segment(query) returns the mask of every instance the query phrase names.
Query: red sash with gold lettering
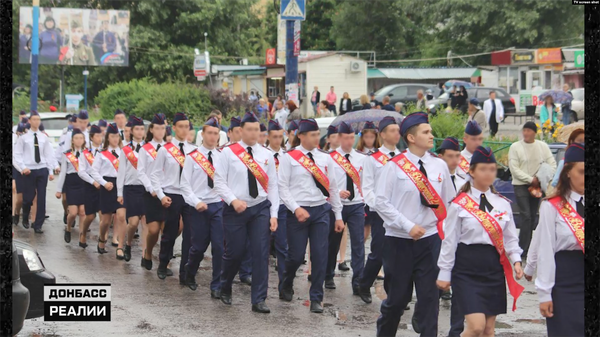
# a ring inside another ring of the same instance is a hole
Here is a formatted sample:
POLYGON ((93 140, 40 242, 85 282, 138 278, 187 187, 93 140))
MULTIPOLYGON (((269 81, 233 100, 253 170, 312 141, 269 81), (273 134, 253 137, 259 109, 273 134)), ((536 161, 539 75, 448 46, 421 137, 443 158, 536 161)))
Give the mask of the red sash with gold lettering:
POLYGON ((378 151, 370 155, 374 158, 374 159, 383 165, 385 165, 389 160, 388 156, 382 152, 378 150, 378 151))
POLYGON ((469 173, 470 164, 462 154, 460 158, 459 166, 465 173, 469 173))
POLYGON ((318 166, 314 163, 305 155, 301 151, 297 150, 286 151, 290 156, 304 167, 317 181, 323 185, 326 190, 329 190, 329 180, 327 176, 320 170, 318 166))
POLYGON ((514 297, 513 306, 513 311, 516 311, 516 301, 525 288, 515 281, 513 274, 513 270, 509 260, 505 252, 503 238, 503 233, 502 229, 494 217, 488 213, 479 209, 479 205, 466 193, 462 193, 456 198, 452 202, 460 206, 464 209, 476 219, 478 220, 488 234, 492 242, 500 255, 500 262, 504 270, 505 276, 510 294, 514 297))
POLYGON ((103 153, 102 154, 110 161, 117 172, 118 172, 119 164, 118 160, 110 151, 106 150, 101 152, 103 153))
POLYGON ((554 206, 565 221, 571 230, 582 250, 584 253, 585 241, 585 221, 577 212, 571 205, 570 203, 565 201, 562 197, 557 196, 547 200, 554 206))
POLYGON ((252 173, 257 180, 267 193, 268 185, 269 177, 260 166, 245 150, 239 143, 235 143, 229 146, 232 151, 252 173))
POLYGON ((430 183, 428 178, 409 160, 406 157, 404 153, 403 153, 391 159, 391 161, 395 162, 398 166, 409 178, 415 185, 421 194, 430 205, 438 205, 438 208, 431 208, 437 219, 437 224, 438 234, 442 240, 444 239, 443 222, 447 215, 446 208, 443 201, 437 192, 430 183))
POLYGON ((141 147, 144 149, 145 149, 152 158, 153 160, 156 159, 157 152, 153 145, 151 143, 147 143, 141 147))
POLYGON ((86 150, 83 151, 83 153, 89 164, 89 165, 93 165, 94 160, 94 156, 93 155, 90 151, 86 149, 86 150))
POLYGON ((65 155, 66 157, 70 162, 76 171, 78 172, 79 168, 79 162, 77 157, 71 152, 66 152, 65 155))
POLYGON ((214 180, 215 169, 208 159, 200 152, 200 151, 196 150, 191 153, 190 152, 190 157, 201 167, 210 178, 214 180))
POLYGON ((335 162, 343 169, 345 173, 349 175, 352 180, 357 187, 362 197, 362 190, 360 182, 360 177, 359 173, 353 165, 343 156, 337 151, 330 152, 330 155, 335 162))
POLYGON ((181 152, 174 144, 169 142, 164 145, 164 147, 173 157, 180 165, 182 168, 183 166, 185 161, 185 157, 184 156, 181 152))
POLYGON ((126 146, 122 148, 122 149, 125 155, 134 168, 137 170, 137 167, 138 159, 133 150, 129 145, 126 146))

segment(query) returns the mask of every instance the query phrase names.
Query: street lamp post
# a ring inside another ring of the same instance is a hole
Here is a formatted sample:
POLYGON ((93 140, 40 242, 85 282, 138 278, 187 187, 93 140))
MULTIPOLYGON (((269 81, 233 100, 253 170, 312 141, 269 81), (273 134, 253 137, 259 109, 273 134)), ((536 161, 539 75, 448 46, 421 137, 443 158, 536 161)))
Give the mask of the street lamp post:
POLYGON ((206 32, 204 32, 204 37, 205 47, 205 51, 207 51, 207 37, 208 33, 206 32))
POLYGON ((86 69, 83 71, 84 79, 84 105, 86 111, 88 109, 87 98, 87 78, 89 74, 89 72, 86 67, 86 69))

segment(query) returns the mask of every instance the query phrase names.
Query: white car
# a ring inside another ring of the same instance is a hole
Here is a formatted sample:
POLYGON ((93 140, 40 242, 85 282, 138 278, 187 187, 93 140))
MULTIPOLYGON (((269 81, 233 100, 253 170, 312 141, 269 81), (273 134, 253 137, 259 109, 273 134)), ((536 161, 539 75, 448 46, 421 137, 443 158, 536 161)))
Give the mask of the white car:
POLYGON ((49 112, 41 112, 40 114, 41 122, 43 123, 45 131, 49 137, 54 148, 58 147, 59 140, 65 128, 68 127, 68 120, 66 119, 67 113, 49 112))
POLYGON ((584 88, 578 88, 571 91, 573 95, 573 100, 571 103, 571 110, 575 113, 571 120, 574 121, 583 120, 585 117, 585 103, 584 88))

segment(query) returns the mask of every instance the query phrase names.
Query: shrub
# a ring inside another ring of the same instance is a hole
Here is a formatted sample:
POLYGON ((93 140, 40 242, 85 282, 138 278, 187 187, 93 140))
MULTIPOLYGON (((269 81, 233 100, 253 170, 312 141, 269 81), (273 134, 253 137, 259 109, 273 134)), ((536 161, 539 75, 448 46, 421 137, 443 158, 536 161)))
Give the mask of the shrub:
POLYGON ((432 117, 431 114, 429 120, 431 126, 433 130, 434 137, 439 138, 455 137, 459 139, 462 139, 464 132, 467 119, 465 115, 459 113, 453 112, 449 113, 441 112, 432 117))
MULTIPOLYGON (((18 115, 21 110, 23 110, 29 113, 31 105, 30 102, 30 97, 29 93, 25 93, 21 92, 22 93, 15 94, 14 99, 12 102, 12 116, 14 120, 18 120, 18 115)), ((43 101, 38 101, 38 106, 37 110, 41 112, 49 112, 50 103, 43 101)))
POLYGON ((210 100, 213 108, 222 112, 224 117, 223 119, 230 119, 227 117, 237 116, 241 116, 247 111, 252 111, 256 113, 257 102, 251 102, 242 95, 232 95, 228 89, 210 89, 210 100))
POLYGON ((109 85, 104 90, 100 91, 96 99, 96 103, 100 105, 102 117, 108 119, 112 119, 116 109, 120 109, 129 114, 134 111, 137 105, 143 100, 149 97, 153 97, 154 91, 156 84, 145 78, 137 80, 133 80, 129 82, 121 82, 109 85))
POLYGON ((156 112, 164 112, 168 120, 172 120, 176 112, 183 112, 187 114, 194 126, 198 126, 206 120, 206 118, 212 109, 208 91, 203 87, 197 87, 193 85, 181 83, 167 83, 163 84, 156 84, 152 86, 150 91, 151 95, 143 98, 132 111, 137 116, 150 120, 156 112))

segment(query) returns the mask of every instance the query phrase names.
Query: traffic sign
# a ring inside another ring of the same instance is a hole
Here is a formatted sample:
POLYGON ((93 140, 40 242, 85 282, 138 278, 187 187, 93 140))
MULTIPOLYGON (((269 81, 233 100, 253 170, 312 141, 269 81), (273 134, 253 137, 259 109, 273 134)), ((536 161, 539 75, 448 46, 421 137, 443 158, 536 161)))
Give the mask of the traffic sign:
POLYGON ((574 64, 575 68, 581 68, 585 66, 584 60, 585 54, 584 55, 584 50, 579 50, 574 52, 574 64))
POLYGON ((206 70, 204 69, 195 69, 194 72, 194 76, 199 77, 205 77, 206 75, 206 70))
POLYGON ((301 21, 305 20, 306 14, 306 0, 281 0, 281 7, 280 11, 282 20, 301 20, 301 21))
POLYGON ((199 54, 201 55, 196 55, 194 61, 194 76, 199 77, 205 77, 207 74, 207 58, 205 54, 199 54))

